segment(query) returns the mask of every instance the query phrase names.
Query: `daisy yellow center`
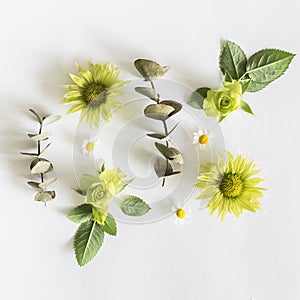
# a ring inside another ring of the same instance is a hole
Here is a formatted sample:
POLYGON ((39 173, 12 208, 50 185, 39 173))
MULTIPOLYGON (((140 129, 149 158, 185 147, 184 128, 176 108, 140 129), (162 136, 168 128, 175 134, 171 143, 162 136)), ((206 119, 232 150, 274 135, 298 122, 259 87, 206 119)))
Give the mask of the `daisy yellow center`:
MULTIPOLYGON (((107 89, 102 85, 100 84, 95 82, 91 82, 84 88, 82 93, 85 100, 88 104, 94 101, 95 100, 99 100, 99 95, 100 95, 107 89)), ((105 99, 105 97, 102 98, 105 99)), ((103 101, 104 103, 104 100, 103 101)))
POLYGON ((232 198, 238 197, 242 192, 243 188, 243 182, 240 177, 239 175, 230 173, 229 174, 225 174, 223 178, 219 188, 222 193, 225 197, 232 198))
POLYGON ((208 135, 204 134, 200 136, 198 140, 200 144, 207 144, 208 142, 208 135))
POLYGON ((185 217, 186 213, 184 209, 180 208, 178 210, 177 208, 176 215, 177 217, 181 219, 183 219, 185 217))
POLYGON ((88 152, 92 152, 94 149, 94 143, 92 142, 88 142, 86 145, 86 149, 88 152))

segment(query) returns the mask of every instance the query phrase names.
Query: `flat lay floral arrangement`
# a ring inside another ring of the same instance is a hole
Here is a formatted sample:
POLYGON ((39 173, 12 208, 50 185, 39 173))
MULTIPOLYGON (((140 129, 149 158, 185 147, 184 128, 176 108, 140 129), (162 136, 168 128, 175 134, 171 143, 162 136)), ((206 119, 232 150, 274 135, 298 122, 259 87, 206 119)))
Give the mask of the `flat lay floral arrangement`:
MULTIPOLYGON (((163 66, 156 62, 148 59, 136 59, 133 64, 143 80, 143 86, 134 86, 134 93, 149 101, 142 112, 145 119, 162 125, 159 132, 145 132, 145 136, 152 141, 155 150, 153 164, 153 173, 160 181, 160 190, 168 189, 167 179, 182 176, 182 168, 189 158, 175 145, 174 138, 180 122, 174 122, 175 115, 180 115, 186 104, 192 108, 199 119, 201 115, 198 111, 203 111, 208 118, 215 118, 217 126, 233 112, 240 109, 251 115, 255 114, 244 96, 248 93, 247 99, 252 100, 256 97, 252 94, 261 90, 285 73, 295 55, 278 49, 263 49, 247 57, 241 47, 230 41, 226 41, 222 47, 219 59, 219 65, 223 78, 222 87, 215 89, 200 87, 192 92, 187 99, 176 99, 162 98, 163 91, 158 88, 156 82, 167 74, 170 66, 163 66)), ((135 194, 123 194, 136 178, 130 178, 118 167, 106 169, 108 162, 104 162, 89 174, 82 174, 78 187, 70 187, 83 198, 82 204, 71 209, 67 217, 70 221, 79 224, 73 240, 75 256, 79 265, 83 266, 93 259, 103 244, 105 234, 117 236, 117 222, 110 210, 112 203, 117 199, 119 209, 122 214, 135 218, 140 218, 150 213, 152 208, 148 201, 135 194)), ((255 212, 261 209, 262 205, 259 199, 263 198, 265 187, 259 185, 264 179, 255 175, 261 171, 257 169, 256 163, 243 154, 234 155, 227 151, 218 154, 216 159, 198 165, 198 177, 189 183, 191 192, 195 187, 199 195, 195 198, 205 202, 210 214, 216 212, 221 221, 228 213, 238 217, 246 211, 255 212)), ((125 105, 122 101, 123 89, 130 81, 120 79, 120 70, 109 63, 93 63, 89 61, 87 67, 77 65, 77 74, 67 73, 71 82, 62 86, 67 91, 60 103, 71 105, 67 113, 80 113, 79 122, 85 122, 90 129, 99 127, 102 121, 109 124, 115 110, 120 110, 125 105)), ((32 152, 21 152, 21 154, 31 157, 30 171, 33 178, 40 178, 28 181, 29 185, 37 190, 34 200, 45 204, 57 197, 55 191, 47 188, 58 179, 48 175, 53 169, 53 164, 43 156, 51 144, 44 145, 52 133, 42 131, 44 127, 60 119, 60 115, 42 116, 34 109, 30 109, 39 126, 37 132, 28 134, 29 138, 36 141, 37 149, 32 152)), ((190 148, 195 147, 201 161, 202 154, 210 147, 212 135, 208 129, 202 127, 190 133, 190 148)), ((170 213, 174 216, 176 223, 182 224, 190 217, 191 209, 188 202, 196 199, 188 199, 183 203, 170 204, 170 213)), ((97 150, 97 144, 106 142, 91 138, 82 140, 82 155, 92 157, 97 150)))

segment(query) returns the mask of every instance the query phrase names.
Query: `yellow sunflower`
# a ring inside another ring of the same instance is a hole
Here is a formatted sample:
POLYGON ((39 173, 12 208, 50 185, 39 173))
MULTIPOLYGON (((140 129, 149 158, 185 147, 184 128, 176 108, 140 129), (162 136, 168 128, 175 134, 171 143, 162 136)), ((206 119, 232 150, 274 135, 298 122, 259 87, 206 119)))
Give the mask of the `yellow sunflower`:
POLYGON ((80 121, 85 118, 87 123, 91 128, 94 124, 98 128, 101 116, 107 123, 112 115, 112 110, 123 105, 114 101, 114 97, 124 94, 118 89, 129 82, 118 79, 120 70, 113 66, 108 62, 104 64, 100 63, 94 64, 88 61, 89 68, 86 70, 77 64, 78 76, 67 72, 67 74, 75 84, 63 85, 64 88, 68 90, 61 102, 67 104, 73 103, 73 105, 68 111, 67 113, 73 113, 81 110, 80 121))
POLYGON ((261 207, 261 203, 257 199, 264 196, 262 191, 266 189, 257 186, 264 178, 252 178, 253 175, 257 174, 260 170, 255 169, 256 165, 253 161, 248 161, 248 159, 240 155, 234 158, 231 153, 227 152, 228 160, 226 163, 222 157, 219 158, 217 163, 209 163, 203 166, 202 165, 204 172, 198 177, 199 181, 195 186, 202 189, 197 199, 202 199, 211 198, 207 205, 212 215, 217 208, 219 217, 222 221, 228 213, 232 213, 237 217, 247 210, 254 212, 261 207))

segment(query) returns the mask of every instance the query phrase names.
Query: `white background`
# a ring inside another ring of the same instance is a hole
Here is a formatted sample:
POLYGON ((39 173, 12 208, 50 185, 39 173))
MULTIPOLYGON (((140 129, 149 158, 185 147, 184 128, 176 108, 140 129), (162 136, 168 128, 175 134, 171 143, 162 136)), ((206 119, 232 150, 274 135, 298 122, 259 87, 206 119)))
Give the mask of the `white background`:
POLYGON ((73 138, 77 127, 78 115, 65 116, 66 107, 57 103, 65 93, 59 86, 67 81, 65 72, 75 72, 74 61, 83 64, 89 59, 95 62, 109 60, 123 70, 121 77, 125 79, 138 78, 131 61, 140 57, 149 58, 172 66, 167 77, 195 88, 202 86, 218 87, 222 83, 218 67, 218 58, 221 42, 226 39, 237 42, 249 55, 262 48, 274 47, 300 54, 300 6, 297 1, 176 1, 76 1, 40 1, 32 0, 24 1, 10 0, 2 4, 0 15, 1 116, 0 137, 1 237, 0 298, 4 300, 93 299, 119 300, 156 299, 251 300, 300 300, 300 224, 299 119, 300 103, 299 96, 300 60, 298 55, 284 76, 259 93, 244 95, 256 114, 255 118, 239 110, 221 124, 227 148, 236 155, 239 151, 260 163, 268 196, 261 200, 265 211, 255 214, 246 213, 238 219, 230 216, 221 224, 216 216, 209 217, 207 210, 198 210, 198 202, 192 201, 192 220, 183 227, 175 226, 172 217, 150 225, 119 225, 118 238, 107 237, 101 251, 93 261, 84 268, 78 267, 73 255, 71 238, 77 227, 64 216, 69 209, 83 200, 70 189, 76 185, 72 158, 73 138), (31 107, 45 113, 65 115, 59 123, 51 125, 53 147, 47 156, 54 162, 59 181, 54 184, 58 197, 46 207, 33 201, 33 191, 25 182, 29 177, 28 160, 18 154, 32 146, 25 135, 36 128, 27 110, 31 107))

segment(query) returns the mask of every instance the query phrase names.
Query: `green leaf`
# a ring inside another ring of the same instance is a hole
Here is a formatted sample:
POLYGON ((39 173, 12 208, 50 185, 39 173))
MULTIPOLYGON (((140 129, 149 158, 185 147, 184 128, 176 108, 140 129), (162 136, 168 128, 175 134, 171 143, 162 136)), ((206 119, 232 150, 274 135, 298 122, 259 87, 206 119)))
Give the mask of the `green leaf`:
POLYGON ((203 103, 205 98, 207 97, 207 93, 210 89, 206 87, 201 87, 203 88, 199 88, 193 92, 187 100, 187 104, 196 109, 203 109, 203 103))
POLYGON ((88 204, 84 204, 74 208, 70 211, 68 215, 68 219, 76 223, 83 223, 89 221, 91 221, 93 218, 92 209, 92 205, 88 204))
POLYGON ((131 195, 129 196, 127 196, 122 202, 120 207, 123 213, 130 216, 140 216, 144 215, 151 209, 149 205, 141 199, 135 196, 131 195))
POLYGON ((93 259, 99 250, 102 245, 104 238, 104 231, 102 226, 95 221, 87 221, 89 222, 82 223, 77 230, 74 237, 74 249, 76 258, 79 266, 83 266, 93 259))
POLYGON ((254 115, 254 114, 250 106, 247 102, 243 101, 242 101, 241 105, 241 109, 250 114, 254 115))
POLYGON ((161 101, 160 104, 167 105, 168 105, 174 108, 174 111, 169 114, 169 118, 170 117, 174 115, 182 109, 182 104, 179 103, 175 101, 171 100, 163 100, 165 101, 161 101))
POLYGON ((162 139, 166 137, 165 135, 154 133, 150 133, 152 134, 147 134, 147 136, 157 139, 161 140, 162 139))
POLYGON ((241 48, 236 44, 230 41, 226 41, 221 52, 220 57, 220 68, 223 74, 226 75, 226 71, 229 74, 232 79, 236 79, 237 80, 241 78, 245 73, 246 71, 246 67, 247 59, 245 54, 241 48))
POLYGON ((50 193, 42 191, 43 192, 38 192, 35 196, 34 200, 40 202, 47 202, 52 200, 53 199, 50 193))
POLYGON ((155 78, 163 76, 169 69, 169 66, 162 67, 161 65, 156 62, 146 59, 137 59, 134 63, 134 64, 136 68, 143 77, 147 80, 155 79, 155 78))
POLYGON ((32 136, 29 137, 36 141, 43 141, 48 139, 48 138, 53 134, 49 132, 46 132, 32 136))
POLYGON ((61 116, 59 115, 53 115, 49 116, 43 119, 42 122, 43 125, 47 125, 55 122, 59 120, 60 118, 61 120, 61 116))
POLYGON ((121 184, 120 183, 116 189, 116 192, 115 193, 117 194, 123 191, 130 183, 134 181, 134 179, 130 180, 121 184))
POLYGON ((117 226, 116 222, 114 218, 111 214, 108 214, 104 224, 103 228, 106 233, 110 235, 115 236, 117 235, 117 226))
POLYGON ((242 94, 244 94, 248 89, 251 83, 251 79, 242 79, 244 80, 240 80, 240 83, 242 87, 242 94))
POLYGON ((79 189, 72 188, 74 191, 83 196, 86 196, 86 193, 79 189))
POLYGON ((184 162, 183 157, 179 150, 175 148, 171 147, 170 150, 172 150, 176 155, 172 161, 175 163, 182 165, 184 162))
POLYGON ((93 206, 92 208, 92 212, 94 220, 99 224, 102 226, 103 226, 107 217, 107 213, 104 213, 97 208, 93 206))
POLYGON ((163 104, 152 104, 150 105, 149 105, 145 108, 144 113, 146 117, 162 121, 167 119, 170 117, 171 113, 175 111, 175 109, 171 106, 163 104))
POLYGON ((41 184, 39 182, 29 181, 28 180, 27 184, 34 188, 40 188, 39 184, 41 184))
POLYGON ((173 150, 169 148, 165 145, 157 142, 155 142, 155 145, 158 150, 159 150, 162 155, 168 159, 172 159, 171 160, 175 158, 177 154, 173 150))
POLYGON ((34 114, 40 124, 42 124, 42 120, 38 113, 34 110, 33 109, 29 109, 30 112, 34 114))
POLYGON ((51 178, 39 184, 40 189, 41 188, 45 188, 53 183, 58 179, 56 178, 51 178))
POLYGON ((137 87, 136 86, 135 91, 151 99, 152 100, 156 101, 157 97, 157 93, 155 89, 146 87, 137 87))
POLYGON ((38 159, 33 160, 30 166, 31 174, 37 174, 51 172, 49 171, 53 170, 53 166, 50 161, 40 158, 36 158, 38 159))
POLYGON ((295 54, 280 50, 276 49, 264 49, 253 54, 249 59, 246 68, 248 75, 252 81, 250 85, 248 90, 253 92, 261 89, 284 74, 286 70, 291 62, 295 54))

